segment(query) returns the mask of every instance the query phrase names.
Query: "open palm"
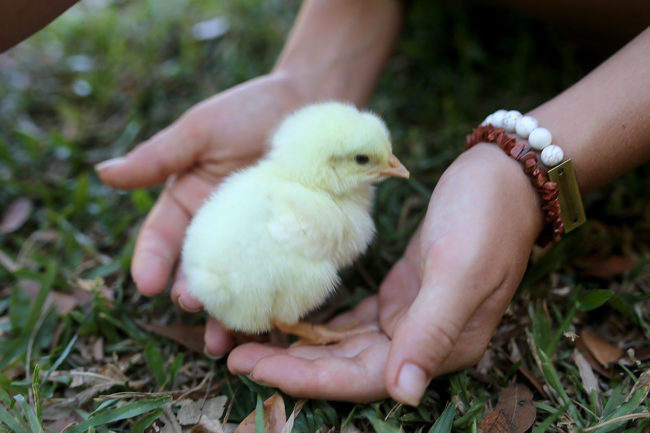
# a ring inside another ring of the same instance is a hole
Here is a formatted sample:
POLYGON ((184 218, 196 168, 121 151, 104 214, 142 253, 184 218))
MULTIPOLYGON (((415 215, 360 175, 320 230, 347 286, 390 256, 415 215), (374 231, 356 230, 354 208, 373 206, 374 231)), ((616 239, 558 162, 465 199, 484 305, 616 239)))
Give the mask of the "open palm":
POLYGON ((535 194, 517 163, 504 156, 496 146, 479 145, 459 158, 446 172, 434 191, 425 220, 410 242, 404 255, 395 265, 381 285, 379 294, 364 301, 352 311, 335 319, 330 325, 339 326, 348 323, 377 323, 382 331, 363 334, 331 346, 301 346, 282 348, 252 343, 237 347, 229 357, 229 368, 234 372, 251 374, 254 379, 294 395, 316 398, 370 401, 390 396, 406 404, 417 404, 432 377, 472 365, 480 359, 524 272, 532 245, 542 223, 535 194), (504 225, 504 221, 517 221, 518 224, 504 225))
MULTIPOLYGON (((148 187, 167 182, 155 205, 148 215, 138 235, 131 268, 132 276, 140 292, 150 297, 164 291, 178 262, 185 231, 192 217, 208 195, 222 179, 235 170, 255 162, 266 150, 266 139, 271 129, 288 113, 302 103, 289 78, 278 74, 265 76, 249 81, 210 98, 195 106, 173 124, 138 146, 126 156, 99 164, 97 170, 102 181, 114 187, 127 189, 148 187)), ((223 353, 232 347, 232 341, 214 320, 210 320, 207 327, 206 340, 212 353, 223 353)), ((187 291, 183 276, 177 271, 172 289, 172 299, 187 310, 197 311, 202 307, 187 291)))

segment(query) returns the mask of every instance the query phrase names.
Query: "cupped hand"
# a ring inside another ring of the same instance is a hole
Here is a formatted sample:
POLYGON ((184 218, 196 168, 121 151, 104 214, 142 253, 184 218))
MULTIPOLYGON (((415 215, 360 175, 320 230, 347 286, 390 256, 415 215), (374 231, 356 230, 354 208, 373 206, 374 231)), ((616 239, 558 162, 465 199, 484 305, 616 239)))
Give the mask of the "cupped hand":
MULTIPOLYGON (((139 145, 126 155, 100 163, 96 168, 101 180, 110 186, 127 189, 150 187, 166 181, 164 189, 144 222, 137 239, 131 267, 132 276, 140 292, 150 297, 164 291, 178 261, 186 228, 194 214, 207 196, 222 179, 234 170, 255 162, 266 151, 268 134, 283 117, 302 103, 300 96, 289 77, 278 73, 264 76, 247 82, 209 98, 189 110, 173 124, 139 145)), ((206 329, 206 348, 209 353, 220 354, 230 349, 232 341, 215 320, 211 320, 206 329)), ((189 311, 198 311, 202 305, 188 293, 183 275, 178 270, 171 290, 173 301, 189 311)))
POLYGON ((235 348, 228 359, 230 371, 251 375, 255 381, 280 388, 288 394, 304 397, 354 401, 371 401, 390 396, 403 403, 417 405, 432 377, 474 365, 481 358, 524 273, 533 243, 542 226, 542 216, 535 190, 517 162, 507 157, 498 147, 488 144, 479 144, 463 154, 447 169, 434 190, 424 221, 410 242, 404 255, 395 265, 382 283, 379 294, 364 301, 356 308, 333 321, 333 327, 348 323, 378 323, 382 332, 361 334, 335 345, 282 348, 252 343, 235 348))

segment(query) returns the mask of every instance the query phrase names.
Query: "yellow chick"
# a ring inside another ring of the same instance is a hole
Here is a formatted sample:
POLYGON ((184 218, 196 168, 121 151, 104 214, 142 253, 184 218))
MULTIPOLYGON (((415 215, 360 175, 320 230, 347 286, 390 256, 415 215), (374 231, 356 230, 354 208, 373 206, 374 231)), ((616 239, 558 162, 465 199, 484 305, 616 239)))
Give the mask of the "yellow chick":
POLYGON ((339 283, 338 269, 352 263, 367 247, 375 231, 370 213, 373 196, 373 184, 389 176, 406 177, 410 174, 392 153, 389 133, 383 121, 375 114, 359 110, 352 105, 335 102, 327 102, 307 106, 288 116, 271 137, 269 154, 257 164, 229 176, 212 194, 196 214, 187 231, 182 260, 190 292, 203 304, 205 309, 228 329, 250 333, 269 331, 274 325, 286 331, 306 313, 320 305, 339 283))

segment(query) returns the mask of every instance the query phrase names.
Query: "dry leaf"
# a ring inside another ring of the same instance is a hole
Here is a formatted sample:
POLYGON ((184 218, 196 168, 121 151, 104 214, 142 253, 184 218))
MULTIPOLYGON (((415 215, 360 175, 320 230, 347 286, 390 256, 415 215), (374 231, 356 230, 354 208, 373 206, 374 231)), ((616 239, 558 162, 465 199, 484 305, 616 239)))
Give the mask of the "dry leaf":
POLYGON ((634 354, 634 358, 639 361, 645 361, 649 359, 650 359, 650 347, 645 347, 643 348, 637 349, 634 354))
POLYGON ((200 419, 199 423, 194 426, 190 431, 190 433, 224 433, 224 430, 220 421, 218 420, 210 419, 204 415, 200 419))
POLYGON ((184 399, 181 404, 181 407, 176 416, 179 424, 183 426, 198 424, 202 417, 205 417, 209 420, 219 420, 223 414, 226 402, 228 400, 226 396, 219 396, 204 401, 202 400, 194 401, 190 399, 184 399))
POLYGON ((307 401, 306 399, 301 399, 303 400, 298 401, 295 406, 287 421, 283 427, 280 433, 291 433, 292 431, 296 416, 299 414, 302 408, 307 401))
POLYGON ((479 422, 477 426, 479 430, 484 433, 514 433, 511 426, 506 417, 500 410, 495 410, 487 415, 479 422))
POLYGON ((604 337, 600 334, 584 328, 580 333, 581 341, 598 362, 604 367, 608 368, 612 364, 618 361, 624 354, 622 349, 613 345, 604 337))
POLYGON ((511 425, 513 433, 522 433, 528 430, 532 425, 536 418, 536 408, 533 403, 533 394, 524 384, 515 384, 508 387, 501 392, 496 408, 502 412, 511 425))
POLYGON ((589 364, 593 370, 597 372, 605 378, 610 379, 611 375, 609 371, 600 364, 596 359, 589 351, 585 345, 582 339, 578 338, 574 343, 577 350, 578 349, 585 359, 589 364))
POLYGON ((595 392, 596 400, 600 410, 603 410, 600 406, 600 400, 598 397, 599 390, 598 385, 598 381, 589 363, 585 358, 578 350, 574 350, 573 354, 573 358, 575 363, 578 368, 582 383, 585 390, 588 394, 595 392))
MULTIPOLYGON (((284 402, 281 396, 277 393, 276 393, 263 403, 264 413, 264 431, 267 433, 280 433, 287 422, 286 417, 284 402)), ((235 431, 235 433, 255 433, 255 418, 256 412, 255 410, 245 418, 240 424, 235 431)))
MULTIPOLYGON (((58 314, 64 315, 75 309, 80 303, 80 299, 72 294, 54 291, 50 291, 47 296, 43 309, 44 311, 48 311, 51 306, 54 306, 58 314)), ((35 299, 41 286, 41 283, 35 280, 23 279, 18 282, 18 286, 29 296, 32 301, 35 299)))
POLYGON ((32 209, 32 201, 27 198, 19 198, 11 203, 5 212, 0 223, 0 234, 7 234, 17 230, 26 222, 32 209))
POLYGON ((635 260, 626 256, 612 256, 607 258, 596 258, 598 257, 583 258, 576 261, 577 266, 580 267, 585 275, 603 279, 607 279, 621 275, 633 269, 636 264, 635 260))
POLYGON ((148 331, 167 338, 189 349, 202 354, 204 353, 204 340, 205 326, 203 325, 192 326, 180 325, 167 325, 152 323, 137 322, 141 327, 148 331))

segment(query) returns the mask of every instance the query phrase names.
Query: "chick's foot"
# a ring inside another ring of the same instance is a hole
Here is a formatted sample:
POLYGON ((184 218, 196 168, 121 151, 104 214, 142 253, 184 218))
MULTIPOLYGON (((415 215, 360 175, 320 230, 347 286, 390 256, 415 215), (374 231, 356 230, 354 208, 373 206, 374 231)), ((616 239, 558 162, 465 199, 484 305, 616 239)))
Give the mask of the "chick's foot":
POLYGON ((293 345, 324 345, 338 343, 348 338, 361 334, 380 331, 377 325, 347 326, 340 328, 330 328, 326 326, 304 322, 298 322, 293 324, 289 324, 275 321, 274 325, 277 329, 286 334, 297 335, 300 339, 293 345))

